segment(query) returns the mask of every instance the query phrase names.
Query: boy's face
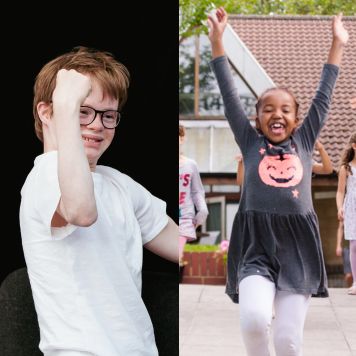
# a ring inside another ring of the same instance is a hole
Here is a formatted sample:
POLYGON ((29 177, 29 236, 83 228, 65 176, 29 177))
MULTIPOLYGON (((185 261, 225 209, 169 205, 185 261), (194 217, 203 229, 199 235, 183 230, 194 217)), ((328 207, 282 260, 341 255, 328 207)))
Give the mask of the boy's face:
POLYGON ((256 127, 260 129, 265 136, 273 143, 278 143, 282 142, 291 136, 298 123, 298 120, 296 116, 296 106, 294 98, 286 91, 277 89, 270 91, 263 95, 259 109, 257 114, 256 127))
MULTIPOLYGON (((85 152, 91 168, 95 168, 98 160, 112 142, 115 133, 115 129, 106 129, 103 125, 101 119, 101 114, 97 113, 94 121, 89 125, 85 126, 81 125, 81 131, 85 152)), ((82 106, 87 106, 100 111, 111 110, 117 110, 118 106, 118 100, 107 97, 103 97, 103 92, 97 81, 92 81, 92 89, 89 95, 82 104, 82 106)))

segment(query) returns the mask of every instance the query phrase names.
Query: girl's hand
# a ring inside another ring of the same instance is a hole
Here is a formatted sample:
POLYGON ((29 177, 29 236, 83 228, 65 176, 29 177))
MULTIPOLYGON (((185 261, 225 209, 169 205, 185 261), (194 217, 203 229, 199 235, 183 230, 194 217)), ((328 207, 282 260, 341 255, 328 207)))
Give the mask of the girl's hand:
POLYGON ((349 36, 349 35, 342 22, 342 13, 339 13, 339 14, 333 17, 332 27, 333 35, 333 41, 337 41, 343 45, 347 43, 349 36))
POLYGON ((315 145, 315 149, 319 151, 321 151, 319 150, 323 148, 323 147, 322 143, 318 140, 316 140, 315 145))
POLYGON ((343 221, 344 219, 344 209, 342 208, 341 207, 338 211, 338 217, 339 221, 343 221))
POLYGON ((356 97, 355 97, 351 99, 351 108, 356 109, 356 97))
POLYGON ((342 255, 342 247, 341 246, 337 246, 336 249, 336 256, 341 257, 342 255))
POLYGON ((214 14, 209 14, 208 17, 207 21, 209 28, 209 34, 208 36, 211 43, 221 41, 223 33, 225 29, 227 22, 227 14, 223 7, 221 7, 216 10, 215 16, 214 14))

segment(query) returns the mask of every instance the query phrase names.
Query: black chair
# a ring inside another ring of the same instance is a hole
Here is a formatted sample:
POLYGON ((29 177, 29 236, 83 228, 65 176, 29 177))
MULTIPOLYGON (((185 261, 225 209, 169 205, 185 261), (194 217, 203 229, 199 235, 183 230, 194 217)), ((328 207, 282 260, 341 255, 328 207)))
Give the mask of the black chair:
MULTIPOLYGON (((40 337, 38 324, 29 280, 26 268, 21 268, 9 274, 0 286, 0 356, 44 356, 38 347, 40 337)), ((143 298, 151 317, 155 332, 156 341, 160 356, 173 356, 178 355, 179 344, 178 339, 178 276, 168 273, 143 271, 143 298)))

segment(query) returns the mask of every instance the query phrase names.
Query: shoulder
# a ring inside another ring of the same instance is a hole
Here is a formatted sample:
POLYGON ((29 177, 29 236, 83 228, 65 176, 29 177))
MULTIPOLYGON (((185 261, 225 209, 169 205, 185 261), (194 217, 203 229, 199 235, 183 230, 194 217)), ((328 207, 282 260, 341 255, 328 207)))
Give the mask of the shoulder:
POLYGON ((145 189, 142 185, 126 174, 121 172, 114 168, 102 165, 98 165, 96 168, 95 173, 99 174, 111 181, 114 185, 119 187, 124 190, 131 195, 136 192, 145 189))
POLYGON ((185 156, 186 164, 189 165, 197 167, 197 163, 194 159, 186 157, 185 156))

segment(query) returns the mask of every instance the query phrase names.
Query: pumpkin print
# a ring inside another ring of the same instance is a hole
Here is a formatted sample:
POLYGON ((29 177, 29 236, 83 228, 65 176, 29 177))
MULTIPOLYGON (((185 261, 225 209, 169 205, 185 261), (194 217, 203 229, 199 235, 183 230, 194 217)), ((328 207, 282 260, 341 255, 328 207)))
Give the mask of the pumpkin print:
POLYGON ((261 161, 259 165, 259 175, 262 181, 267 185, 275 187, 291 187, 297 185, 301 180, 303 176, 303 167, 299 158, 299 157, 293 154, 281 154, 277 155, 266 155, 261 161))

